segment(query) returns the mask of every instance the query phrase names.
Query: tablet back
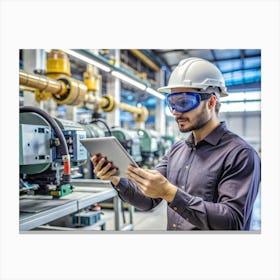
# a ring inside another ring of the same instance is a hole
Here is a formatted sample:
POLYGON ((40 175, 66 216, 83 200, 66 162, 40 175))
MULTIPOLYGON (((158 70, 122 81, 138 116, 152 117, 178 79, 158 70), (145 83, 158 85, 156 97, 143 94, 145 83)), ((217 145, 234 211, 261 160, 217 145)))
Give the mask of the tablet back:
POLYGON ((79 140, 83 144, 90 154, 92 156, 99 153, 107 157, 108 161, 112 161, 114 165, 120 169, 115 175, 122 177, 125 177, 125 171, 130 164, 137 166, 137 164, 134 160, 124 148, 115 136, 110 136, 109 137, 89 138, 79 140))

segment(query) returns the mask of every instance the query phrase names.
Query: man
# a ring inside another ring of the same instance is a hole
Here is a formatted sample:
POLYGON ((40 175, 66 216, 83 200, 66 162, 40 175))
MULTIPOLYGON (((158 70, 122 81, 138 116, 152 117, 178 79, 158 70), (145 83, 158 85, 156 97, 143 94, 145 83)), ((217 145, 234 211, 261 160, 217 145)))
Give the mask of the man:
POLYGON ((167 230, 248 230, 250 225, 252 211, 254 202, 257 195, 260 182, 260 160, 255 150, 241 138, 228 130, 225 123, 219 121, 218 114, 220 106, 219 98, 227 95, 223 76, 215 65, 203 59, 197 58, 189 58, 181 61, 172 73, 167 87, 160 88, 159 91, 168 93, 167 97, 168 105, 177 122, 180 132, 192 132, 186 140, 176 142, 153 170, 146 170, 129 166, 126 173, 127 178, 121 178, 114 176, 116 169, 110 170, 112 163, 105 164, 106 160, 100 156, 95 155, 92 159, 95 174, 101 179, 110 180, 121 198, 138 208, 144 210, 150 210, 164 200, 168 201, 167 212, 167 230))

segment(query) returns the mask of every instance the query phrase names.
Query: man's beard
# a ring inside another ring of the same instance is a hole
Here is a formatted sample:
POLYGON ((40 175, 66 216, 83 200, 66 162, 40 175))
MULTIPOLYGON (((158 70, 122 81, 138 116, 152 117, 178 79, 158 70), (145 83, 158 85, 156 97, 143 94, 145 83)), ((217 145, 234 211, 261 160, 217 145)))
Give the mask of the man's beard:
POLYGON ((209 115, 208 115, 206 110, 202 110, 200 114, 195 117, 192 122, 193 123, 190 123, 190 119, 187 117, 177 117, 176 120, 178 123, 178 120, 182 120, 187 121, 189 122, 190 126, 186 127, 183 127, 186 125, 182 125, 178 124, 178 129, 179 127, 180 132, 189 132, 195 130, 197 130, 203 127, 207 124, 210 119, 209 115))

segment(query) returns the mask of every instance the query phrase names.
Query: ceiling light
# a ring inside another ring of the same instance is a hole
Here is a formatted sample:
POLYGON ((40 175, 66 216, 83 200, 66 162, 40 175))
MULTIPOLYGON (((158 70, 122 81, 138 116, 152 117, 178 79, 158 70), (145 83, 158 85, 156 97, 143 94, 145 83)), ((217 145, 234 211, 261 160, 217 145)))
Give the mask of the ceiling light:
POLYGON ((163 100, 165 99, 165 96, 161 94, 155 90, 149 87, 147 87, 146 91, 152 95, 163 100))
POLYGON ((110 72, 111 70, 111 68, 90 58, 89 58, 74 51, 67 49, 62 49, 62 51, 81 60, 88 63, 93 65, 106 72, 110 72))
POLYGON ((145 90, 146 89, 146 85, 143 84, 133 79, 128 76, 125 75, 118 71, 112 71, 112 75, 138 88, 141 90, 145 90))

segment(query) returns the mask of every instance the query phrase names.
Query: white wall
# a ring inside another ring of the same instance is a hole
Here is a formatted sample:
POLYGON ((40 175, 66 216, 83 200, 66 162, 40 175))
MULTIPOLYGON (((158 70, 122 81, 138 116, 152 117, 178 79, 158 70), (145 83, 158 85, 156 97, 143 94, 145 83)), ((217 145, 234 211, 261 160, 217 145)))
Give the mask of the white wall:
POLYGON ((228 129, 237 134, 246 140, 258 151, 260 150, 261 144, 261 112, 259 111, 254 111, 250 112, 227 112, 220 113, 220 119, 226 121, 226 122, 228 129))

